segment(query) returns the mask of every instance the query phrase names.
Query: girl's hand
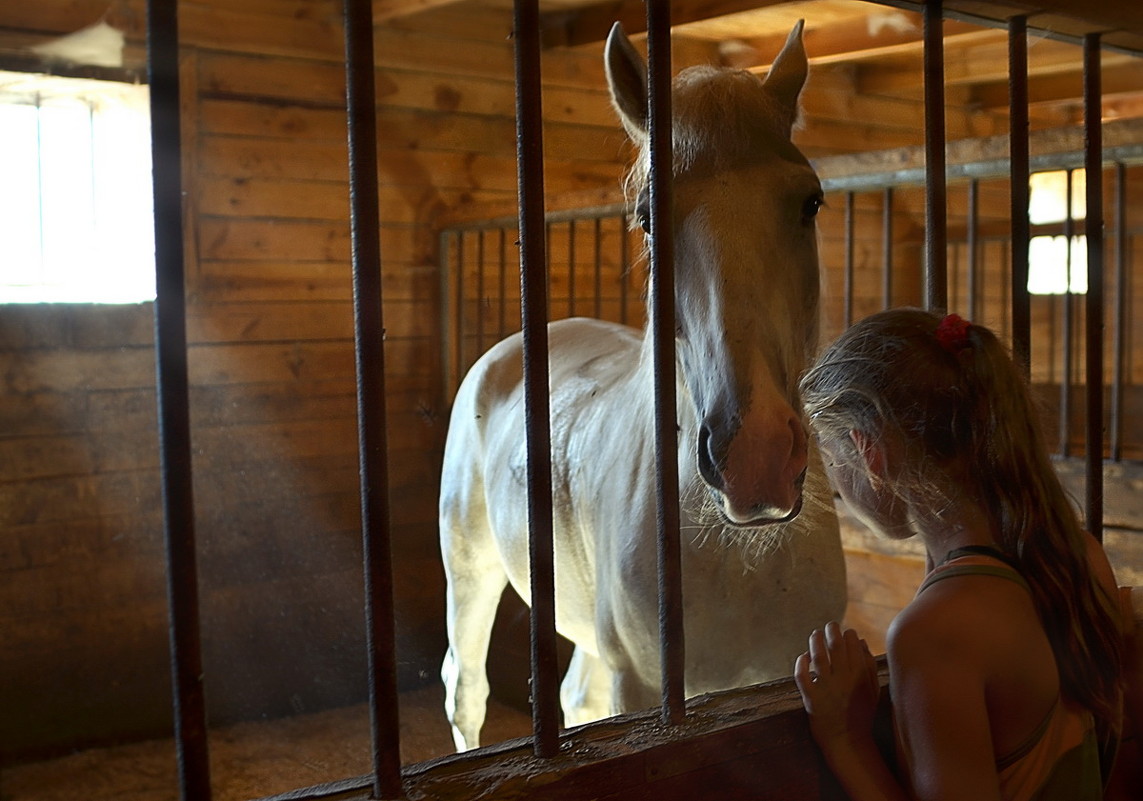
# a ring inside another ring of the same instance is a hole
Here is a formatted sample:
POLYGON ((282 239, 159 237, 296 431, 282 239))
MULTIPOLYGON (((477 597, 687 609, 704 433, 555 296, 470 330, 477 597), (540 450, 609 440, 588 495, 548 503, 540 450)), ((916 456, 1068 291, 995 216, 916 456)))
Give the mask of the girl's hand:
POLYGON ((843 631, 837 623, 830 621, 823 630, 815 630, 809 637, 809 651, 800 655, 795 662, 794 678, 810 720, 811 731, 815 740, 824 751, 853 744, 872 735, 873 721, 880 693, 876 664, 866 642, 851 629, 843 631))

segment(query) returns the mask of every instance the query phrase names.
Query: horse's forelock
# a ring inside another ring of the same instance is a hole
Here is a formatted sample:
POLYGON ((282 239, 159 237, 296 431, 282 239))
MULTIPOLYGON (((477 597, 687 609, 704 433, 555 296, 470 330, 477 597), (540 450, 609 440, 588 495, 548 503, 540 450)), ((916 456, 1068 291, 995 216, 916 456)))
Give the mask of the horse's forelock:
MULTIPOLYGON (((683 70, 674 79, 672 99, 672 136, 675 175, 697 171, 716 171, 755 160, 769 153, 793 155, 789 134, 795 122, 792 111, 776 100, 758 76, 746 71, 696 65, 683 70)), ((645 183, 648 161, 648 142, 640 143, 640 152, 628 178, 628 188, 637 191, 645 183)))

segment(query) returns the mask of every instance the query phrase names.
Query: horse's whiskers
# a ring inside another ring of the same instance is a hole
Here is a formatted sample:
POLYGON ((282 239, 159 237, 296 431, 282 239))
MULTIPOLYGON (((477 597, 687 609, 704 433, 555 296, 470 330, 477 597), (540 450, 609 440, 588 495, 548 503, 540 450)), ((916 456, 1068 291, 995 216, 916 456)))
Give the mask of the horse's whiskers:
POLYGON ((696 476, 680 492, 680 507, 694 524, 683 527, 694 546, 700 548, 710 546, 738 550, 742 557, 744 566, 747 571, 753 570, 756 563, 786 543, 790 536, 790 525, 784 523, 753 527, 729 526, 703 480, 696 476))

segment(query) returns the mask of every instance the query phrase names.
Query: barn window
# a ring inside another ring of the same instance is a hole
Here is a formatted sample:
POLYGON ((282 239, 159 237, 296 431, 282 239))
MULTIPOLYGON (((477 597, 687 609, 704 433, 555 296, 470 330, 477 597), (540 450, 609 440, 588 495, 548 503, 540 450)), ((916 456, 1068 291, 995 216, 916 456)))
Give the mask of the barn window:
POLYGON ((0 206, 0 303, 134 303, 155 299, 148 88, 121 83, 0 71, 0 206))
POLYGON ((1071 235, 1071 226, 1085 218, 1085 174, 1083 169, 1037 172, 1030 177, 1029 219, 1031 223, 1046 228, 1063 226, 1063 234, 1047 233, 1034 236, 1029 240, 1029 260, 1028 291, 1032 294, 1044 295, 1074 293, 1081 294, 1087 292, 1087 243, 1084 235, 1071 235))

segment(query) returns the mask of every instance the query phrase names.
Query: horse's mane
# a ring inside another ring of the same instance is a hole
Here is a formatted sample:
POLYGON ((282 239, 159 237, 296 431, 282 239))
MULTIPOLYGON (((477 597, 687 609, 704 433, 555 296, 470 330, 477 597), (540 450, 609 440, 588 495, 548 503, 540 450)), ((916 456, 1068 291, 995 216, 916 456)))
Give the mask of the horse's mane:
MULTIPOLYGON (((787 159, 805 160, 790 141, 790 132, 796 121, 790 110, 775 99, 759 77, 747 71, 707 66, 693 66, 682 71, 674 78, 672 97, 672 136, 675 176, 696 171, 715 172, 759 160, 775 153, 787 159)), ((639 143, 640 151, 627 178, 628 187, 637 190, 644 185, 649 167, 648 143, 646 137, 639 143)))

